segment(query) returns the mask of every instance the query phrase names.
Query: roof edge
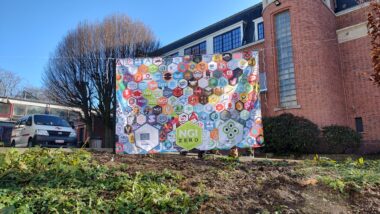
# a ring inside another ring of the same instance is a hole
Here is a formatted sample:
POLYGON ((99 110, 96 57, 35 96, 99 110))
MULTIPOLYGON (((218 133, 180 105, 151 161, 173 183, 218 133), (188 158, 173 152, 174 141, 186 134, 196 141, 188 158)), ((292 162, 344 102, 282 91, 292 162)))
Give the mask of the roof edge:
POLYGON ((225 22, 233 18, 234 17, 244 13, 257 7, 258 7, 262 6, 262 2, 261 2, 252 6, 241 11, 230 16, 212 24, 188 35, 179 39, 164 46, 159 48, 159 49, 154 52, 160 52, 160 50, 166 47, 174 44, 183 40, 187 38, 189 38, 197 34, 202 32, 203 31, 207 30, 207 29, 217 25, 223 22, 225 22))

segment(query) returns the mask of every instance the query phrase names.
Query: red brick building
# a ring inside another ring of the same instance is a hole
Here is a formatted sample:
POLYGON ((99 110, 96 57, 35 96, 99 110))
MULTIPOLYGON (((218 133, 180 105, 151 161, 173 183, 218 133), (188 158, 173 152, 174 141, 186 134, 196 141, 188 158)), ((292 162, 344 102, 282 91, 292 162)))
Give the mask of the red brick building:
POLYGON ((169 56, 192 54, 212 54, 217 53, 256 50, 260 51, 260 70, 267 75, 262 84, 267 86, 262 93, 262 109, 264 116, 273 116, 287 112, 297 115, 306 117, 321 127, 334 124, 344 125, 355 129, 363 135, 364 143, 362 150, 368 153, 380 152, 380 89, 368 80, 372 69, 369 53, 370 49, 370 42, 367 33, 366 11, 369 6, 368 2, 357 6, 356 0, 263 0, 263 2, 161 48, 157 54, 169 56))

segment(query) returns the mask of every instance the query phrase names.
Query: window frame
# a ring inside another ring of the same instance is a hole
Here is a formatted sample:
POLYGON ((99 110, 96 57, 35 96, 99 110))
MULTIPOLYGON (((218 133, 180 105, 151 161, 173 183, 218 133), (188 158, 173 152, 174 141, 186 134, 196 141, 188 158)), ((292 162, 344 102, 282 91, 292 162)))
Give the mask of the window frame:
POLYGON ((260 41, 265 39, 265 35, 264 22, 262 21, 258 23, 257 24, 257 41, 260 41), (260 26, 262 27, 261 30, 262 29, 260 32, 260 26), (262 35, 262 37, 259 36, 262 35))
POLYGON ((356 117, 355 120, 355 126, 356 132, 360 133, 364 133, 364 127, 363 118, 361 117, 356 117))
POLYGON ((16 116, 17 117, 22 117, 26 115, 27 113, 27 107, 26 105, 18 104, 13 104, 13 108, 12 117, 16 116), (17 114, 16 115, 16 110, 14 109, 18 109, 16 108, 23 109, 23 113, 21 115, 17 114))
POLYGON ((279 13, 275 14, 274 21, 275 42, 276 52, 276 57, 278 89, 277 89, 279 94, 278 99, 280 109, 281 108, 290 108, 298 106, 297 95, 297 91, 295 73, 294 58, 293 41, 291 29, 291 15, 289 10, 286 10, 279 13), (287 14, 285 18, 280 16, 287 14))
POLYGON ((200 55, 207 54, 207 41, 202 41, 204 42, 201 42, 197 44, 184 49, 184 53, 185 57, 187 55, 200 55), (202 53, 201 51, 203 46, 204 46, 204 51, 206 52, 202 53), (194 53, 194 49, 195 51, 197 47, 198 49, 198 53, 194 53), (186 53, 188 52, 189 49, 190 51, 190 53, 186 53))
POLYGON ((170 58, 179 57, 179 52, 178 51, 174 53, 169 55, 168 57, 170 58))
POLYGON ((233 50, 242 46, 242 30, 241 26, 240 26, 233 29, 213 37, 213 52, 216 53, 222 53, 233 50), (230 42, 226 44, 231 47, 230 48, 226 48, 225 45, 226 45, 225 41, 223 41, 228 39, 229 41, 230 42), (217 42, 219 42, 221 43, 217 45, 217 42), (218 46, 218 49, 215 47, 218 46), (237 39, 239 40, 237 43, 237 39), (240 33, 235 33, 238 32, 240 33), (235 45, 238 44, 237 46, 235 45))
POLYGON ((2 114, 1 112, 0 115, 2 117, 10 117, 12 114, 12 105, 8 103, 0 103, 1 104, 5 106, 6 107, 8 107, 8 113, 2 114))

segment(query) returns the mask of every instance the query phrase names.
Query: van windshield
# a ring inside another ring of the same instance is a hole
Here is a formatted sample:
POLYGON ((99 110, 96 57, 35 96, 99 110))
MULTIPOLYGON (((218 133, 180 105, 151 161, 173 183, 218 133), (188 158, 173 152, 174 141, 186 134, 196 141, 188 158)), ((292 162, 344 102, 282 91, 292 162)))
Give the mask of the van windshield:
POLYGON ((34 118, 34 123, 37 125, 57 126, 66 127, 70 127, 70 125, 64 120, 58 117, 46 115, 35 115, 34 118))

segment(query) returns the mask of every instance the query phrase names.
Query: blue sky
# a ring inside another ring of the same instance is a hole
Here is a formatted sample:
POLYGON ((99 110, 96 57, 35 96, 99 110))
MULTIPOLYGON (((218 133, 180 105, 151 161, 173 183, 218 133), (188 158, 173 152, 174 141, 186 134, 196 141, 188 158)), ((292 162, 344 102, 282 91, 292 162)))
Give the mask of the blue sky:
POLYGON ((134 19, 142 21, 151 28, 163 46, 233 14, 260 2, 260 0, 195 0, 189 1, 167 0, 156 1, 152 0, 41 0, 1 0, 0 7, 0 68, 15 72, 23 78, 23 84, 33 86, 42 86, 41 75, 47 62, 48 58, 64 35, 70 30, 75 28, 80 21, 100 21, 105 17, 114 13, 120 13, 128 15, 134 19))

